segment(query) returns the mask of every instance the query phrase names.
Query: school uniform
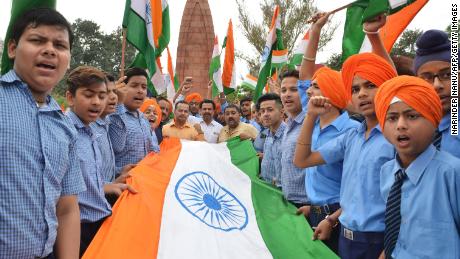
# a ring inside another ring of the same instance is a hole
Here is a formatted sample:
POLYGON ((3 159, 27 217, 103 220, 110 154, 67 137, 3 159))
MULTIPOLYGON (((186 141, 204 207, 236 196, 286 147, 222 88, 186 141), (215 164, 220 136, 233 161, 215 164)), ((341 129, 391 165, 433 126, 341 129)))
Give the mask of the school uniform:
POLYGON ((41 258, 51 256, 56 239, 58 223, 56 212, 56 206, 60 197, 78 194, 86 189, 76 155, 76 131, 71 122, 62 112, 59 104, 49 95, 44 106, 39 107, 26 83, 22 82, 13 69, 0 78, 0 216, 0 258, 18 259, 41 258))
POLYGON ((394 148, 384 137, 379 125, 370 130, 369 138, 365 140, 366 124, 364 121, 358 128, 350 130, 322 146, 318 150, 325 161, 329 164, 343 161, 342 179, 340 193, 340 204, 342 211, 339 220, 342 226, 339 241, 339 254, 341 258, 377 258, 383 249, 383 242, 385 203, 380 194, 380 168, 386 162, 394 158, 395 154, 394 148))
POLYGON ((85 125, 74 112, 70 111, 66 114, 70 118, 78 132, 76 145, 78 161, 87 189, 78 195, 78 201, 80 210, 81 228, 80 257, 81 257, 88 246, 105 218, 111 214, 111 207, 105 198, 104 191, 104 184, 102 172, 103 162, 97 139, 102 136, 91 127, 85 125))
POLYGON ((393 159, 382 166, 380 174, 380 188, 383 199, 388 202, 390 190, 395 182, 395 176, 399 170, 405 172, 400 191, 400 213, 399 232, 395 246, 391 253, 391 257, 400 259, 427 258, 438 258, 449 259, 460 258, 460 160, 447 152, 437 150, 431 145, 418 156, 407 168, 403 169, 397 159, 393 159))
POLYGON ((103 181, 106 183, 110 183, 115 180, 115 176, 118 171, 115 166, 115 157, 109 135, 109 127, 110 119, 107 117, 103 119, 99 117, 95 122, 90 124, 93 129, 99 136, 97 139, 99 145, 99 149, 101 153, 102 160, 103 162, 101 172, 103 181))
POLYGON ((264 154, 261 163, 260 177, 265 181, 276 186, 276 187, 281 188, 281 163, 282 149, 281 147, 282 143, 282 139, 286 126, 286 122, 282 122, 274 134, 269 129, 264 144, 264 154))
POLYGON ((440 137, 437 141, 435 135, 435 139, 433 143, 440 150, 445 151, 449 153, 458 158, 460 158, 460 135, 451 135, 450 126, 451 128, 451 114, 449 113, 443 117, 438 128, 439 135, 440 133, 440 137))

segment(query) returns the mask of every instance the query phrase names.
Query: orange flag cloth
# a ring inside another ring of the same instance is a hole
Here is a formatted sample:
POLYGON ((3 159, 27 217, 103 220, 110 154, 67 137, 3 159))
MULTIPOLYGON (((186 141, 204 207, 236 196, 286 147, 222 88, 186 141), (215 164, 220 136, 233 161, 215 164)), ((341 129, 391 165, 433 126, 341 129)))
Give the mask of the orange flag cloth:
POLYGON ((317 83, 322 93, 325 97, 329 98, 332 104, 340 109, 344 109, 347 104, 347 97, 341 75, 340 73, 327 67, 322 67, 317 70, 313 76, 312 80, 316 80, 317 83))
POLYGON ((342 77, 348 99, 351 100, 351 91, 353 79, 355 75, 356 75, 373 83, 378 87, 383 83, 388 80, 392 78, 397 76, 397 72, 395 70, 386 60, 379 56, 375 54, 371 53, 362 53, 353 55, 346 60, 343 65, 342 70, 342 77))
POLYGON ((188 104, 189 103, 193 101, 197 102, 198 103, 202 102, 203 100, 202 96, 200 94, 196 93, 193 93, 189 95, 185 98, 185 100, 188 104))
POLYGON ((148 108, 148 107, 153 106, 158 117, 155 123, 156 128, 157 127, 161 121, 162 117, 162 114, 160 106, 158 104, 155 99, 146 99, 140 108, 140 111, 144 113, 148 108))
POLYGON ((438 127, 439 124, 442 117, 442 107, 440 99, 433 87, 428 83, 420 78, 409 76, 399 76, 387 81, 380 86, 374 100, 375 103, 376 115, 382 130, 384 129, 385 118, 389 107, 394 97, 398 98, 409 106, 413 108, 434 125, 434 127, 438 127))

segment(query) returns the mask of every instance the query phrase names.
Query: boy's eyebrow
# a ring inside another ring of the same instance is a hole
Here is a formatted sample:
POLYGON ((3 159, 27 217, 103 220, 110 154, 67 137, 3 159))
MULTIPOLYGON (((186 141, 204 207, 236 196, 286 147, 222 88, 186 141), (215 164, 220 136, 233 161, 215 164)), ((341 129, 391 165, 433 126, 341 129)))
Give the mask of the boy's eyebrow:
MULTIPOLYGON (((405 114, 415 111, 413 108, 408 108, 401 112, 403 114, 405 114)), ((389 111, 388 110, 387 115, 392 114, 392 115, 396 114, 400 114, 400 112, 393 111, 389 111)))
POLYGON ((92 93, 107 93, 107 90, 96 91, 90 88, 86 88, 82 91, 88 91, 92 93))

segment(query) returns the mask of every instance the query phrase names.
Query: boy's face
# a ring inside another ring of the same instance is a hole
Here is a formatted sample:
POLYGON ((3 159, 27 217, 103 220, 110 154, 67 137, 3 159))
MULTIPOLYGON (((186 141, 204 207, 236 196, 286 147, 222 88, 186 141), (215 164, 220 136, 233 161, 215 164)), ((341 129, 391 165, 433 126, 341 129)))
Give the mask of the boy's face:
POLYGON ((299 113, 300 113, 302 109, 298 92, 297 83, 298 79, 294 77, 287 77, 282 80, 281 85, 281 91, 280 95, 285 111, 291 116, 295 116, 299 113))
POLYGON ((29 26, 25 29, 18 42, 10 41, 8 44, 8 54, 9 58, 14 59, 14 68, 16 72, 23 81, 27 83, 33 94, 41 96, 46 95, 52 90, 63 77, 69 65, 71 53, 70 53, 69 32, 64 28, 57 26, 40 25, 35 28, 29 26))
POLYGON ((251 113, 251 101, 246 101, 242 103, 241 104, 241 108, 240 106, 241 112, 243 117, 246 117, 250 115, 251 113))
POLYGON ((375 116, 375 110, 374 97, 378 90, 377 86, 373 83, 356 75, 353 80, 352 85, 352 102, 354 107, 357 112, 366 117, 369 116, 375 116))
POLYGON ((86 87, 86 86, 78 88, 74 96, 69 92, 67 92, 67 98, 68 104, 72 107, 72 111, 78 116, 85 125, 87 125, 97 120, 97 119, 102 113, 106 105, 107 93, 107 87, 105 83, 99 83, 86 87))
POLYGON ((156 124, 158 118, 158 115, 154 106, 152 105, 151 105, 144 111, 144 115, 149 122, 152 128, 153 128, 157 125, 156 124))
POLYGON ((115 83, 113 82, 108 82, 107 85, 107 94, 106 105, 104 110, 102 114, 102 116, 106 116, 107 115, 115 112, 117 101, 118 103, 118 97, 116 93, 115 83))
POLYGON ((451 97, 451 68, 450 63, 442 61, 431 61, 424 64, 419 68, 417 72, 417 76, 425 80, 429 83, 432 84, 437 93, 440 98, 443 109, 443 114, 447 114, 450 113, 452 95, 451 97))
POLYGON ((283 117, 283 109, 281 108, 279 104, 277 104, 275 100, 268 100, 261 103, 260 104, 260 110, 262 125, 266 127, 271 127, 276 125, 280 123, 283 117))
POLYGON ((142 105, 146 97, 147 93, 147 78, 141 75, 136 75, 138 76, 132 76, 129 80, 126 86, 126 95, 124 100, 124 104, 129 111, 134 111, 140 108, 142 105))
POLYGON ((314 80, 311 82, 311 86, 308 88, 307 93, 308 97, 310 98, 316 96, 323 96, 323 95, 316 80, 314 80))
POLYGON ((383 133, 386 139, 395 147, 402 162, 406 165, 410 164, 421 153, 431 144, 435 128, 431 122, 425 118, 418 112, 403 102, 397 102, 390 105, 385 118, 385 124, 383 133))

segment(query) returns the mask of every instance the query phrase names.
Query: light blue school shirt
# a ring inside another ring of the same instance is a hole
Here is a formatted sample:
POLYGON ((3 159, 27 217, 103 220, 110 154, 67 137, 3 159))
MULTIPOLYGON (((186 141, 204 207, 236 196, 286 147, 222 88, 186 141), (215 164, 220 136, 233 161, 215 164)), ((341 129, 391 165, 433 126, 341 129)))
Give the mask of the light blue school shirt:
MULTIPOLYGON (((338 161, 338 162, 312 167, 306 168, 305 185, 309 200, 314 205, 322 205, 338 203, 340 199, 340 191, 343 165, 343 161, 338 161)), ((351 120, 346 112, 344 112, 339 116, 329 125, 322 129, 320 127, 319 118, 315 123, 315 124, 312 136, 312 150, 315 151, 328 142, 336 138, 352 128, 356 129, 360 124, 353 120, 351 120)))
POLYGON ((451 135, 450 127, 451 125, 451 114, 449 113, 443 117, 438 128, 442 135, 440 150, 446 151, 447 152, 458 158, 460 158, 460 135, 451 135))
POLYGON ((353 231, 368 232, 383 232, 385 228, 384 219, 384 214, 386 205, 380 194, 380 170, 382 165, 395 157, 395 151, 393 147, 384 137, 379 125, 372 129, 367 140, 365 138, 366 124, 364 121, 358 128, 349 130, 345 133, 323 145, 318 150, 326 163, 334 163, 343 161, 342 181, 340 195, 340 203, 342 210, 339 220, 343 226, 353 231))
POLYGON ((111 142, 109 136, 109 126, 110 120, 108 115, 105 119, 100 118, 90 125, 93 129, 99 136, 97 139, 99 146, 103 163, 101 168, 102 178, 105 183, 110 183, 114 181, 116 172, 117 172, 115 165, 115 158, 111 142))
MULTIPOLYGON (((399 235, 395 248, 392 253, 393 258, 409 259, 416 258, 460 258, 460 160, 445 151, 438 151, 432 144, 406 168, 407 177, 404 181, 401 190, 401 223, 399 235)), ((402 168, 397 160, 393 159, 383 165, 380 174, 380 185, 382 198, 386 201, 395 179, 395 173, 402 168)))
POLYGON ((267 136, 264 143, 264 153, 263 158, 261 162, 261 178, 265 181, 272 184, 274 182, 277 187, 281 187, 281 172, 282 168, 281 164, 282 150, 281 146, 285 128, 286 128, 286 123, 282 121, 280 125, 274 134, 268 129, 267 136))

